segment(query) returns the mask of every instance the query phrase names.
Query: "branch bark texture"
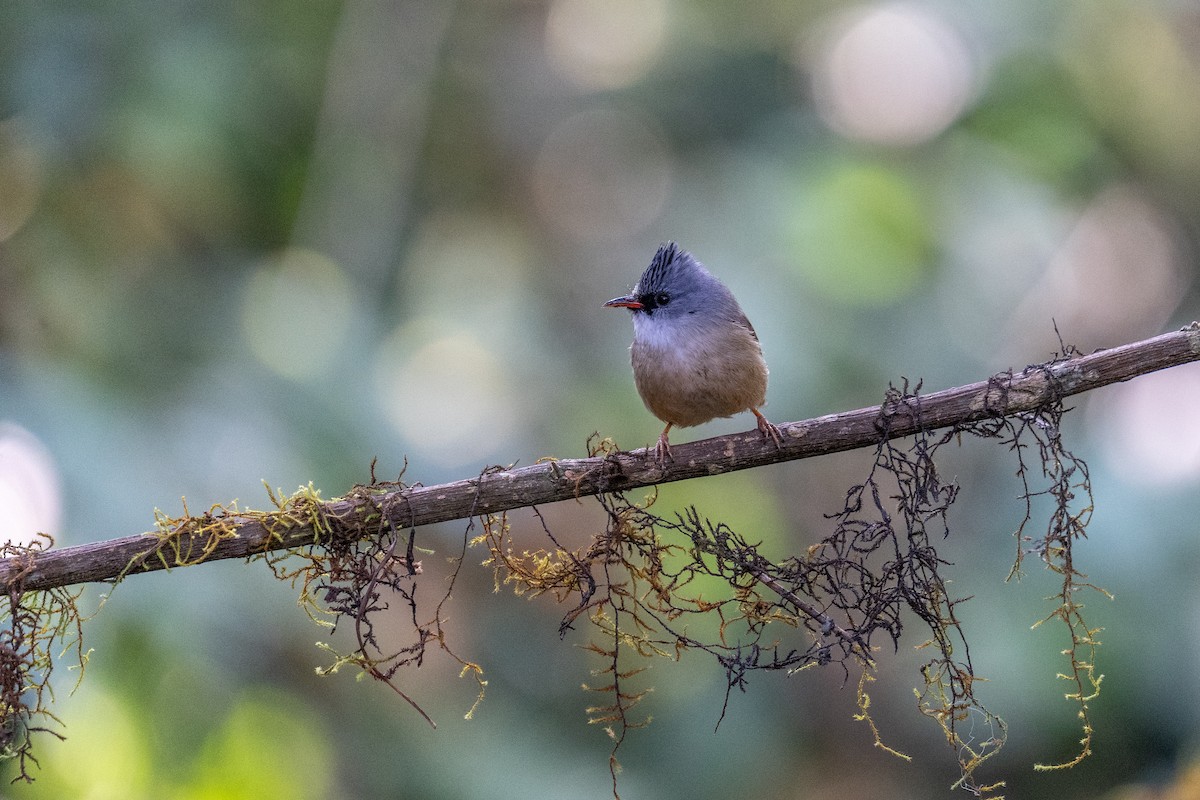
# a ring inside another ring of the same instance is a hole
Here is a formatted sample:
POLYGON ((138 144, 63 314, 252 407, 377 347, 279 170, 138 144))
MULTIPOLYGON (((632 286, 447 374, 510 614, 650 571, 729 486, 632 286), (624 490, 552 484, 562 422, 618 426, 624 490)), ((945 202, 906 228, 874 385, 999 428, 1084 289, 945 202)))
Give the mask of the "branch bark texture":
MULTIPOLYGON (((408 487, 374 497, 389 522, 402 529, 597 494, 707 476, 875 445, 884 438, 897 438, 967 422, 1022 413, 1058 399, 1200 359, 1200 322, 1183 329, 1134 343, 1011 373, 1000 373, 984 381, 921 396, 919 406, 891 403, 779 425, 784 440, 781 447, 763 439, 757 430, 672 446, 673 461, 659 466, 651 448, 589 458, 550 460, 514 469, 489 468, 476 477, 434 486, 408 487)), ((137 559, 153 549, 159 539, 144 534, 64 548, 0 562, 0 583, 10 590, 16 581, 24 592, 117 578, 137 559)), ((269 550, 300 546, 314 542, 314 528, 297 524, 279 538, 260 519, 230 517, 238 536, 221 540, 206 560, 246 557, 269 550)), ((324 505, 330 516, 350 516, 359 500, 333 500, 324 505)), ((160 558, 146 558, 134 572, 165 568, 160 558)))

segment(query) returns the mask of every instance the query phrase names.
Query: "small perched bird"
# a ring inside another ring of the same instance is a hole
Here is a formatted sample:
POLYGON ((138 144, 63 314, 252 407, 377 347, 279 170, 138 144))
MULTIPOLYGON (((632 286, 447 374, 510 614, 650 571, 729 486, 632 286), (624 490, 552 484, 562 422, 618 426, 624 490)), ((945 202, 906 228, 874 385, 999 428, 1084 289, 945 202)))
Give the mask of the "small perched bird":
POLYGON ((662 245, 630 294, 612 299, 604 306, 629 308, 633 316, 634 338, 630 351, 636 386, 648 410, 667 424, 657 441, 656 454, 661 464, 671 457, 668 435, 672 427, 690 427, 748 410, 756 416, 758 430, 778 446, 782 444, 781 432, 758 411, 765 403, 768 371, 756 333, 730 290, 687 252, 672 242, 662 245))

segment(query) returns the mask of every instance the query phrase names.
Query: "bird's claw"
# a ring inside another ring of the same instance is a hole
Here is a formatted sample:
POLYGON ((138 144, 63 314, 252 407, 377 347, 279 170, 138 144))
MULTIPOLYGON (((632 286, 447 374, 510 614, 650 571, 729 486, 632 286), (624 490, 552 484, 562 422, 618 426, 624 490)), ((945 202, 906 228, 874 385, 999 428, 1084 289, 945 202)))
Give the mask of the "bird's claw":
POLYGON ((783 436, 779 427, 767 420, 760 412, 755 409, 751 409, 757 419, 757 428, 762 434, 764 439, 769 439, 774 442, 777 448, 782 448, 783 444, 783 436))
POLYGON ((664 432, 658 439, 654 449, 656 460, 660 467, 664 467, 670 462, 674 461, 670 448, 666 432, 664 432))

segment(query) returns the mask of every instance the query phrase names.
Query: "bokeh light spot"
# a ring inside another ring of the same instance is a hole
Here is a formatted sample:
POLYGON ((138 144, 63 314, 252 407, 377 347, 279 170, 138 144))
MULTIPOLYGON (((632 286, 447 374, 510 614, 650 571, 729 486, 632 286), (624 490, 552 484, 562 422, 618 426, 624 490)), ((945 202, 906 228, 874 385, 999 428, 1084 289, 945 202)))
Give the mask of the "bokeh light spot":
POLYGON ((198 758, 192 798, 287 798, 293 800, 327 798, 331 796, 331 757, 329 745, 315 715, 292 695, 268 689, 258 689, 239 699, 222 725, 213 730, 198 758), (262 748, 263 740, 286 742, 287 748, 262 748))
POLYGON ((61 524, 63 499, 59 473, 52 455, 37 437, 18 425, 8 422, 0 422, 0 535, 4 540, 25 544, 32 542, 39 531, 56 537, 61 524))
POLYGON ((300 248, 291 248, 282 252, 254 272, 245 290, 242 312, 243 331, 251 351, 265 365, 279 375, 296 380, 310 379, 329 367, 344 341, 353 304, 348 280, 339 266, 321 254, 300 248))
POLYGON ((424 218, 414 232, 404 281, 400 283, 396 302, 403 307, 418 309, 435 309, 443 322, 477 331, 493 337, 524 331, 527 324, 530 295, 531 269, 536 257, 523 231, 517 226, 490 216, 440 213, 424 218))
POLYGON ((49 753, 46 768, 47 783, 60 789, 60 796, 107 800, 148 797, 153 783, 153 763, 148 740, 149 732, 133 706, 126 698, 107 691, 103 685, 89 685, 88 690, 72 697, 69 716, 71 733, 59 747, 49 753), (102 741, 103 747, 95 746, 102 741))
POLYGON ((1139 377, 1135 380, 1114 386, 1097 395, 1089 405, 1089 421, 1097 424, 1103 433, 1095 438, 1102 443, 1109 467, 1130 483, 1145 485, 1176 485, 1200 480, 1200 414, 1197 407, 1200 394, 1200 365, 1190 364, 1139 377))
POLYGON ((796 264, 811 286, 830 299, 849 306, 871 306, 892 303, 915 288, 932 266, 933 235, 918 192, 903 175, 885 167, 868 164, 848 164, 835 167, 827 176, 805 185, 805 193, 793 218, 790 234, 796 264))
POLYGON ((871 6, 850 12, 829 26, 826 39, 812 64, 814 96, 820 115, 831 128, 847 137, 885 144, 913 145, 936 137, 960 115, 972 97, 976 73, 971 55, 960 35, 931 11, 904 3, 871 6))
POLYGON ((440 329, 430 320, 416 320, 396 330, 381 346, 376 361, 376 383, 378 400, 386 418, 420 455, 449 468, 475 461, 503 448, 511 441, 518 416, 512 387, 499 357, 469 332, 440 329))
POLYGON ((550 9, 546 24, 546 48, 552 64, 573 83, 586 90, 613 90, 629 85, 641 77, 654 62, 660 51, 666 28, 667 13, 664 0, 555 0, 550 9))
POLYGON ((1010 340, 1021 341, 1020 333, 1033 329, 1043 330, 1048 338, 1052 333, 1049 321, 1053 318, 1066 338, 1086 349, 1117 344, 1158 333, 1181 300, 1189 282, 1173 221, 1156 205, 1128 186, 1114 186, 1099 194, 1083 212, 1038 281, 1023 298, 1012 315, 1010 340))
POLYGON ((672 164, 664 136, 649 119, 617 110, 589 110, 569 117, 554 129, 543 144, 534 168, 533 183, 539 211, 556 226, 581 239, 592 240, 629 236, 648 227, 662 211, 671 182, 672 164))

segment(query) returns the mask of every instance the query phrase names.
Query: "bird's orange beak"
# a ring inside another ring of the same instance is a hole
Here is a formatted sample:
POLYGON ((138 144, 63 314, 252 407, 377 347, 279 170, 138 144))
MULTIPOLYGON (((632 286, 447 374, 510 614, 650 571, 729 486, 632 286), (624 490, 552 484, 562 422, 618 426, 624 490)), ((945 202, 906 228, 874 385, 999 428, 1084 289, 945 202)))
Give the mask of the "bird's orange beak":
POLYGON ((632 296, 625 296, 612 299, 604 304, 605 307, 624 307, 633 310, 639 310, 643 308, 643 304, 632 296))

